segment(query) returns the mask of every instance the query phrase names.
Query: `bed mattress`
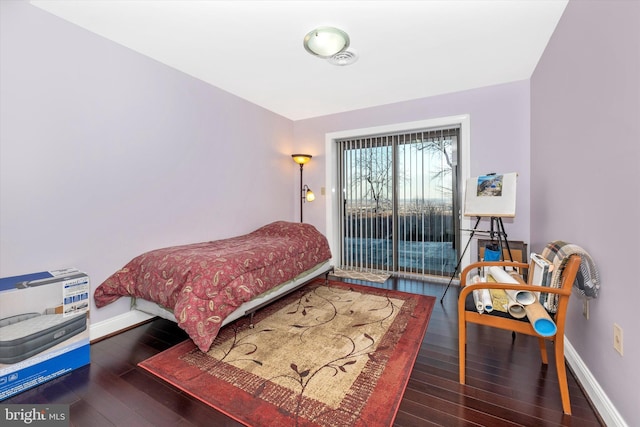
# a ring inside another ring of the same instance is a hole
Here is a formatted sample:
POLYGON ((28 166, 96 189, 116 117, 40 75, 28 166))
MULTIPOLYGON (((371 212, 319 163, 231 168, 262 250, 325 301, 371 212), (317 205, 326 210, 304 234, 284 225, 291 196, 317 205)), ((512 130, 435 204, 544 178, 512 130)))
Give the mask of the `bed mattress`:
MULTIPOLYGON (((250 314, 307 283, 313 279, 322 275, 327 275, 333 268, 329 260, 299 275, 295 278, 276 287, 244 303, 222 321, 222 326, 227 325, 233 321, 250 314)), ((171 321, 178 322, 173 311, 155 303, 141 298, 134 298, 132 302, 132 308, 154 316, 158 316, 171 321)))
POLYGON ((94 293, 95 306, 100 308, 115 301, 122 296, 127 296, 151 301, 172 311, 180 327, 186 331, 202 352, 208 351, 224 320, 244 303, 253 299, 275 287, 294 278, 301 273, 332 258, 327 238, 310 224, 275 221, 245 235, 224 239, 156 249, 137 256, 97 287, 94 293))
POLYGON ((65 317, 61 314, 53 314, 25 313, 0 320, 0 363, 9 364, 20 362, 60 343, 86 330, 87 319, 84 313, 69 317, 65 317))

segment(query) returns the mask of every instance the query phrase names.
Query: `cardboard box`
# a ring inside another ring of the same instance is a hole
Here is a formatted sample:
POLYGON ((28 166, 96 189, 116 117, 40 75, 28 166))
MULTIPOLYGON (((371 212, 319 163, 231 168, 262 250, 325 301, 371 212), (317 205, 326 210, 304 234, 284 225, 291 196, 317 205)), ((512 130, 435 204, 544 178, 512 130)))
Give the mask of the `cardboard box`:
POLYGON ((89 306, 90 284, 88 275, 74 268, 65 269, 4 278, 0 278, 0 401, 90 363, 89 332, 89 306))

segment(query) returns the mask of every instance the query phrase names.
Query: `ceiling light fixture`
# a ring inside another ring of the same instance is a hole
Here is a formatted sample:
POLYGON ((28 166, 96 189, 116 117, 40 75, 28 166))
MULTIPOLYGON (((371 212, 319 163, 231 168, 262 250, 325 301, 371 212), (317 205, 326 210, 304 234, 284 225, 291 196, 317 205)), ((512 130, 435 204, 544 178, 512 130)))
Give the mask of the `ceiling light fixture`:
POLYGON ((318 27, 307 34, 304 38, 304 42, 303 43, 306 50, 313 55, 323 58, 329 58, 349 47, 350 41, 349 37, 345 31, 332 27, 318 27))

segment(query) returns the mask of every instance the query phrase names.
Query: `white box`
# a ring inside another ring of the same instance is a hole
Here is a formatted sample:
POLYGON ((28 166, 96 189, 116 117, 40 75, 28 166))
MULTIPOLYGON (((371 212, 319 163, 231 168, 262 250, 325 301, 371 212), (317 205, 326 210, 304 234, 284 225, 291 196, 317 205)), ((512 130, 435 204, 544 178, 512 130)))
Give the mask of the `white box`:
POLYGON ((90 284, 88 275, 74 268, 63 269, 4 278, 0 278, 0 401, 90 363, 89 332, 89 306, 90 284))

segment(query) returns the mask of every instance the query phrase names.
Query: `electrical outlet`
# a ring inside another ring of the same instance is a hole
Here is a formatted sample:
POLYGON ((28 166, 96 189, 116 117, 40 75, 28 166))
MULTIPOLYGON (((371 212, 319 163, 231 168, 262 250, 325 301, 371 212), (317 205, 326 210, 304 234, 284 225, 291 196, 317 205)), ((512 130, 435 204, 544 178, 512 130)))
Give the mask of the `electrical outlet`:
POLYGON ((613 329, 614 333, 614 340, 613 345, 615 350, 622 356, 623 354, 623 331, 621 327, 615 323, 613 329))

